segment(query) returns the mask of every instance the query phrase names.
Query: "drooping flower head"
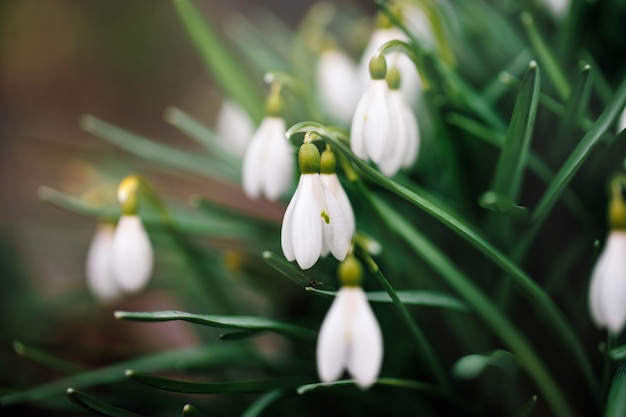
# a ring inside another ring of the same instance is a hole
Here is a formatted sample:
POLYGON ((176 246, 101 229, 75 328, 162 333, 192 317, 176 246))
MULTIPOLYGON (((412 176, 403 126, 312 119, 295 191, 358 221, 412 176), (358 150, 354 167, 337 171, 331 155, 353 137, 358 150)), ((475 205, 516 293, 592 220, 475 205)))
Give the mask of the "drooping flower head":
POLYGON ((593 270, 589 292, 589 306, 592 319, 598 328, 607 328, 611 334, 618 335, 623 329, 626 322, 626 207, 622 195, 622 186, 625 182, 625 177, 618 177, 611 182, 611 198, 609 206, 609 219, 610 231, 604 248, 593 270))
POLYGON ((222 101, 216 120, 215 125, 216 133, 222 147, 237 156, 243 156, 247 147, 248 143, 254 132, 254 124, 244 109, 240 107, 237 103, 229 99, 226 99, 222 101))
POLYGON ((91 242, 87 253, 86 268, 87 285, 90 291, 97 300, 103 303, 110 303, 116 301, 122 294, 113 271, 113 241, 115 233, 115 225, 107 222, 100 222, 97 227, 91 242))
POLYGON ((328 46, 323 48, 319 56, 316 71, 316 84, 321 106, 326 114, 330 116, 333 120, 346 124, 350 123, 360 94, 361 84, 358 80, 357 76, 356 65, 350 56, 343 51, 333 46, 328 46))
POLYGON ((322 324, 318 336, 316 355, 318 373, 322 382, 332 382, 340 378, 345 368, 360 388, 367 389, 376 381, 382 364, 383 352, 383 344, 381 330, 368 302, 365 294, 360 286, 362 274, 362 267, 356 258, 352 255, 347 257, 345 261, 340 264, 338 274, 342 285, 335 298, 322 324))
POLYGON ((285 136, 286 128, 285 121, 282 116, 283 108, 282 100, 280 96, 280 84, 273 84, 266 106, 267 115, 262 121, 251 140, 245 153, 243 162, 242 179, 244 192, 249 198, 254 199, 264 196, 269 200, 274 201, 290 189, 292 182, 294 161, 291 147, 285 136))
POLYGON ((313 266, 322 254, 329 252, 339 260, 344 260, 349 248, 351 237, 349 233, 343 211, 340 204, 323 182, 319 174, 320 164, 320 152, 313 143, 304 143, 300 148, 298 157, 301 174, 297 188, 288 206, 283 219, 281 233, 281 244, 283 252, 287 260, 291 261, 296 260, 301 269, 307 269, 313 266))
POLYGON ((346 227, 346 233, 351 239, 355 232, 355 218, 353 209, 349 199, 336 173, 337 160, 335 154, 328 145, 326 149, 321 155, 320 174, 322 181, 328 190, 336 199, 341 209, 346 227))

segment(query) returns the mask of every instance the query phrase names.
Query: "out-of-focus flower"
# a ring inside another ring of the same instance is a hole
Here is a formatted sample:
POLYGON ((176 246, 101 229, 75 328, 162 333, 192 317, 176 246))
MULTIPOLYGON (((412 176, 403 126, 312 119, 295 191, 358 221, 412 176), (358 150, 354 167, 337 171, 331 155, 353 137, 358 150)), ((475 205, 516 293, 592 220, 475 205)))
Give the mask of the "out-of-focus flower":
POLYGON ((626 206, 622 198, 621 183, 624 178, 613 180, 612 187, 612 196, 609 208, 609 221, 611 229, 604 248, 593 270, 589 293, 589 306, 592 319, 598 328, 608 328, 609 332, 616 335, 622 331, 626 322, 626 206))
POLYGON ((153 251, 150 241, 140 218, 136 215, 124 215, 120 217, 114 236, 112 248, 113 261, 112 265, 115 278, 118 285, 124 292, 133 293, 140 291, 146 286, 151 276, 153 265, 153 251))
POLYGON ((316 83, 320 101, 324 113, 328 115, 335 120, 344 124, 348 124, 352 118, 357 101, 361 85, 358 81, 357 76, 356 65, 350 56, 344 52, 336 48, 331 47, 323 50, 319 57, 316 70, 316 83))
POLYGON ((349 256, 340 266, 339 274, 342 287, 337 293, 333 302, 321 326, 318 337, 316 355, 318 373, 322 382, 331 382, 339 379, 346 368, 361 389, 365 389, 371 386, 376 380, 380 371, 383 355, 383 342, 380 327, 370 307, 365 294, 359 285, 362 273, 360 264, 353 256, 349 256))
POLYGON ((283 111, 283 102, 280 95, 281 88, 280 84, 274 84, 267 99, 266 108, 267 115, 262 121, 251 140, 244 156, 242 174, 243 190, 250 199, 256 199, 263 195, 269 200, 274 201, 291 188, 294 165, 291 145, 285 137, 286 129, 285 120, 281 115, 283 111))
POLYGON ((396 137, 396 130, 390 110, 389 88, 385 79, 387 72, 385 57, 380 56, 372 59, 370 66, 371 80, 368 88, 358 104, 351 124, 351 150, 359 157, 365 160, 371 160, 378 164, 391 155, 391 150, 389 143, 396 137))
POLYGON ((545 0, 544 3, 545 6, 555 19, 559 20, 565 17, 569 9, 571 1, 569 0, 545 0))
POLYGON ((216 133, 222 147, 235 155, 243 156, 249 141, 254 133, 254 124, 246 112, 236 103, 228 98, 222 101, 217 117, 215 125, 216 133))
POLYGON ((117 283, 113 270, 112 264, 113 255, 112 250, 115 231, 115 225, 108 223, 100 223, 97 227, 88 250, 86 264, 86 269, 87 285, 90 291, 97 300, 103 303, 110 303, 116 301, 122 295, 121 290, 117 283))
POLYGON ((330 251, 338 260, 343 260, 348 252, 351 238, 349 234, 341 207, 335 198, 323 183, 319 173, 320 161, 320 155, 316 146, 310 143, 306 143, 301 146, 299 153, 299 162, 301 174, 298 186, 287 208, 282 222, 281 239, 282 250, 287 260, 291 261, 296 260, 301 269, 308 269, 314 265, 325 250, 330 251))

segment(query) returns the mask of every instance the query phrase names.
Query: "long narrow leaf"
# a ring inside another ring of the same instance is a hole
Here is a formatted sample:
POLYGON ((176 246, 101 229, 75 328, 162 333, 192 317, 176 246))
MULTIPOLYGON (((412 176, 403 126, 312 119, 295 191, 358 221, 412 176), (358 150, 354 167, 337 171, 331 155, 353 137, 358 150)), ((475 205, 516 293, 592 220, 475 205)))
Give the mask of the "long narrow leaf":
MULTIPOLYGON (((417 390, 422 391, 437 396, 442 396, 443 392, 437 387, 433 385, 419 381, 398 379, 396 378, 380 378, 374 383, 378 385, 417 390)), ((345 387, 356 386, 355 380, 340 380, 335 382, 317 383, 309 384, 300 386, 297 390, 298 394, 304 394, 321 389, 331 389, 345 387)))
POLYGON ((249 330, 253 330, 272 331, 306 341, 311 341, 315 340, 315 332, 305 328, 265 318, 253 316, 233 316, 201 315, 172 310, 167 311, 143 312, 133 312, 115 311, 115 318, 133 321, 152 322, 158 322, 180 320, 211 327, 222 328, 229 328, 249 330))
POLYGON ((261 396, 250 405, 242 415, 242 417, 256 417, 260 415, 263 411, 280 398, 285 394, 282 390, 275 390, 267 393, 261 396))
POLYGON ((69 387, 67 393, 68 398, 74 403, 90 411, 104 416, 115 417, 141 417, 140 415, 111 405, 96 399, 86 394, 69 387))
POLYGON ((617 369, 611 385, 606 405, 605 417, 622 417, 626 415, 626 362, 622 362, 617 369))
POLYGON ((13 347, 16 353, 21 356, 54 370, 67 374, 74 374, 83 371, 84 367, 73 362, 59 358, 43 350, 27 345, 20 341, 13 341, 13 347))
POLYGON ((264 251, 262 256, 265 261, 276 270, 300 286, 306 287, 323 288, 323 283, 306 276, 305 274, 294 265, 285 260, 282 256, 277 255, 269 251, 264 251))

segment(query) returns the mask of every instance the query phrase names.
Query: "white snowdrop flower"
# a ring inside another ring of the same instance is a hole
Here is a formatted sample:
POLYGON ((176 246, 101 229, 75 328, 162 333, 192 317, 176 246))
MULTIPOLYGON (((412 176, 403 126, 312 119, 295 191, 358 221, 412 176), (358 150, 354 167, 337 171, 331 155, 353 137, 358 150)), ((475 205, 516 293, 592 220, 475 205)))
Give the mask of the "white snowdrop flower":
POLYGON ((379 163, 379 167, 382 173, 388 176, 394 176, 402 167, 410 167, 416 159, 419 147, 419 132, 416 117, 399 89, 400 79, 399 71, 393 67, 387 74, 387 82, 390 88, 389 97, 389 108, 392 119, 391 123, 395 128, 395 134, 388 142, 391 152, 390 156, 386 158, 379 163))
POLYGON ((153 266, 153 251, 149 238, 139 217, 133 214, 125 214, 120 217, 113 239, 112 246, 112 268, 117 285, 125 292, 129 293, 138 292, 146 286, 149 280, 153 266))
POLYGON ((349 199, 345 191, 342 186, 336 173, 336 158, 334 154, 330 149, 326 149, 321 156, 321 163, 320 174, 322 181, 331 194, 334 196, 340 207, 342 212, 346 227, 346 232, 350 238, 355 234, 355 218, 353 209, 349 199))
POLYGON ((360 280, 360 265, 351 255, 340 265, 341 269, 353 269, 356 262, 358 277, 352 271, 348 277, 340 277, 342 284, 323 322, 318 335, 316 354, 317 368, 320 379, 324 382, 336 381, 346 369, 360 388, 366 389, 375 383, 381 368, 383 356, 383 342, 380 327, 367 300, 366 295, 358 284, 360 280))
POLYGON ((566 15, 569 9, 571 1, 569 0, 544 0, 544 4, 548 10, 553 16, 557 20, 563 19, 566 15))
POLYGON ((251 140, 244 156, 242 179, 244 192, 250 199, 256 199, 263 195, 269 200, 274 201, 291 188, 293 172, 293 158, 291 146, 285 136, 286 128, 284 119, 276 116, 266 116, 261 123, 251 140))
MULTIPOLYGON (((362 88, 365 88, 370 78, 369 69, 370 60, 375 56, 379 47, 392 40, 408 41, 406 35, 399 29, 395 27, 382 27, 374 30, 366 47, 362 55, 359 65, 359 76, 362 88)), ((397 67, 400 72, 403 81, 401 89, 408 103, 412 105, 415 103, 421 91, 421 81, 415 65, 407 55, 397 51, 387 54, 389 67, 397 67)))
POLYGON ((226 99, 222 101, 216 120, 215 125, 216 133, 220 144, 225 149, 237 156, 243 156, 245 152, 247 145, 254 132, 254 124, 246 112, 235 102, 229 99, 226 99))
POLYGON ((350 244, 351 237, 348 232, 342 210, 336 199, 323 183, 319 173, 320 156, 316 146, 310 143, 306 143, 301 146, 299 153, 299 161, 301 174, 298 186, 288 206, 283 219, 281 233, 281 244, 283 252, 287 260, 291 261, 296 260, 301 269, 307 269, 313 266, 324 252, 330 251, 337 259, 343 260, 347 254, 350 244))
POLYGON ((593 270, 589 292, 589 306, 592 319, 598 328, 608 328, 609 332, 615 335, 620 334, 626 323, 626 205, 622 198, 622 179, 617 178, 611 185, 612 197, 609 207, 609 221, 611 229, 604 248, 593 270))
POLYGON ((344 52, 336 48, 328 48, 320 53, 317 65, 316 72, 316 82, 320 103, 325 113, 331 117, 336 121, 346 124, 350 123, 359 96, 360 86, 357 77, 356 65, 352 58, 344 52))
POLYGON ((117 283, 113 272, 112 263, 113 256, 112 252, 115 229, 114 225, 107 223, 100 223, 97 228, 89 247, 86 262, 86 269, 87 285, 90 291, 99 302, 108 303, 118 300, 121 295, 121 291, 117 283))
POLYGON ((625 108, 620 115, 617 126, 617 133, 619 133, 623 130, 626 129, 626 108, 625 108))
POLYGON ((370 159, 378 164, 391 155, 391 149, 389 145, 396 135, 396 127, 393 122, 393 118, 390 111, 390 105, 389 88, 385 79, 387 71, 385 58, 380 56, 372 59, 370 66, 371 78, 370 85, 359 102, 355 111, 351 126, 351 149, 360 158, 366 160, 370 159))

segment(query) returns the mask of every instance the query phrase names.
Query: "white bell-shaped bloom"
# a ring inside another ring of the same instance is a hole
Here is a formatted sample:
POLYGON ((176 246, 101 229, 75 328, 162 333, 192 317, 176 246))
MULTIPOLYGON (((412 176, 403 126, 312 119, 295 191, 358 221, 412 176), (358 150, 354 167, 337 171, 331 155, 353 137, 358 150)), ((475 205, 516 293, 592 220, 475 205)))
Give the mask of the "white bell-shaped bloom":
POLYGON ((620 115, 617 125, 617 133, 619 133, 623 130, 626 129, 626 108, 625 108, 620 115))
MULTIPOLYGON (((408 56, 400 52, 392 52, 387 55, 388 64, 389 68, 397 67, 401 75, 402 81, 401 89, 408 103, 412 105, 415 103, 421 91, 421 81, 415 65, 408 56)), ((392 40, 408 41, 406 35, 399 29, 395 27, 379 28, 374 30, 366 47, 362 55, 359 65, 359 77, 361 81, 362 89, 366 88, 368 82, 370 78, 369 73, 369 63, 372 57, 374 57, 379 47, 392 40)))
POLYGON ((626 322, 626 230, 611 230, 604 248, 596 264, 592 274, 589 295, 589 304, 591 316, 597 328, 607 328, 611 334, 620 334, 626 322))
POLYGON ((119 220, 112 243, 112 266, 117 285, 125 292, 131 293, 139 291, 147 285, 153 268, 153 250, 148 236, 140 218, 136 215, 122 215, 119 220))
POLYGON ((378 164, 382 173, 388 176, 393 176, 402 168, 410 167, 416 160, 419 147, 419 132, 417 122, 415 115, 402 94, 400 90, 392 88, 389 93, 389 100, 390 112, 395 130, 395 134, 388 142, 391 154, 378 164))
POLYGON ((389 145, 396 135, 396 129, 390 109, 391 109, 388 84, 384 79, 372 79, 368 88, 358 104, 351 124, 351 149, 360 159, 371 160, 378 164, 391 155, 391 149, 389 145))
POLYGON ((351 238, 355 232, 355 218, 353 209, 349 199, 339 180, 338 176, 334 173, 326 174, 321 172, 320 176, 327 190, 331 193, 338 203, 342 213, 346 229, 346 234, 351 238))
POLYGON ((322 382, 331 382, 340 378, 345 368, 360 387, 364 389, 369 387, 376 381, 381 367, 383 355, 383 344, 381 330, 362 289, 357 286, 344 286, 338 291, 330 309, 325 317, 318 336, 316 355, 318 373, 322 382))
POLYGON ((267 116, 263 120, 252 138, 244 156, 242 181, 244 191, 249 198, 256 199, 263 195, 269 200, 275 201, 291 187, 294 165, 292 150, 288 141, 285 137, 286 130, 285 119, 278 117, 267 116))
POLYGON ((246 112, 235 102, 229 99, 226 99, 222 101, 216 120, 215 127, 217 136, 220 144, 225 149, 237 156, 243 156, 249 141, 254 133, 254 124, 246 112))
POLYGON ((569 0, 543 0, 546 7, 555 19, 559 20, 564 18, 569 9, 571 1, 569 0))
POLYGON ((316 70, 316 82, 320 103, 325 113, 335 120, 344 124, 350 123, 352 117, 358 100, 361 89, 361 85, 358 81, 357 76, 356 64, 349 55, 339 49, 331 48, 325 50, 320 54, 316 70))
POLYGON ((112 263, 113 255, 112 249, 115 230, 114 225, 107 223, 100 223, 97 228, 89 247, 86 262, 86 269, 87 285, 90 291, 98 301, 105 303, 109 303, 118 299, 121 295, 121 291, 117 283, 114 275, 112 263))
POLYGON ((346 221, 340 204, 323 182, 319 173, 320 163, 320 155, 316 146, 310 143, 305 143, 300 147, 299 156, 299 162, 301 174, 297 188, 288 206, 283 219, 281 233, 281 243, 283 252, 287 260, 291 261, 296 260, 301 269, 307 269, 313 266, 322 255, 330 252, 339 260, 345 259, 350 245, 352 236, 348 232, 346 221))

